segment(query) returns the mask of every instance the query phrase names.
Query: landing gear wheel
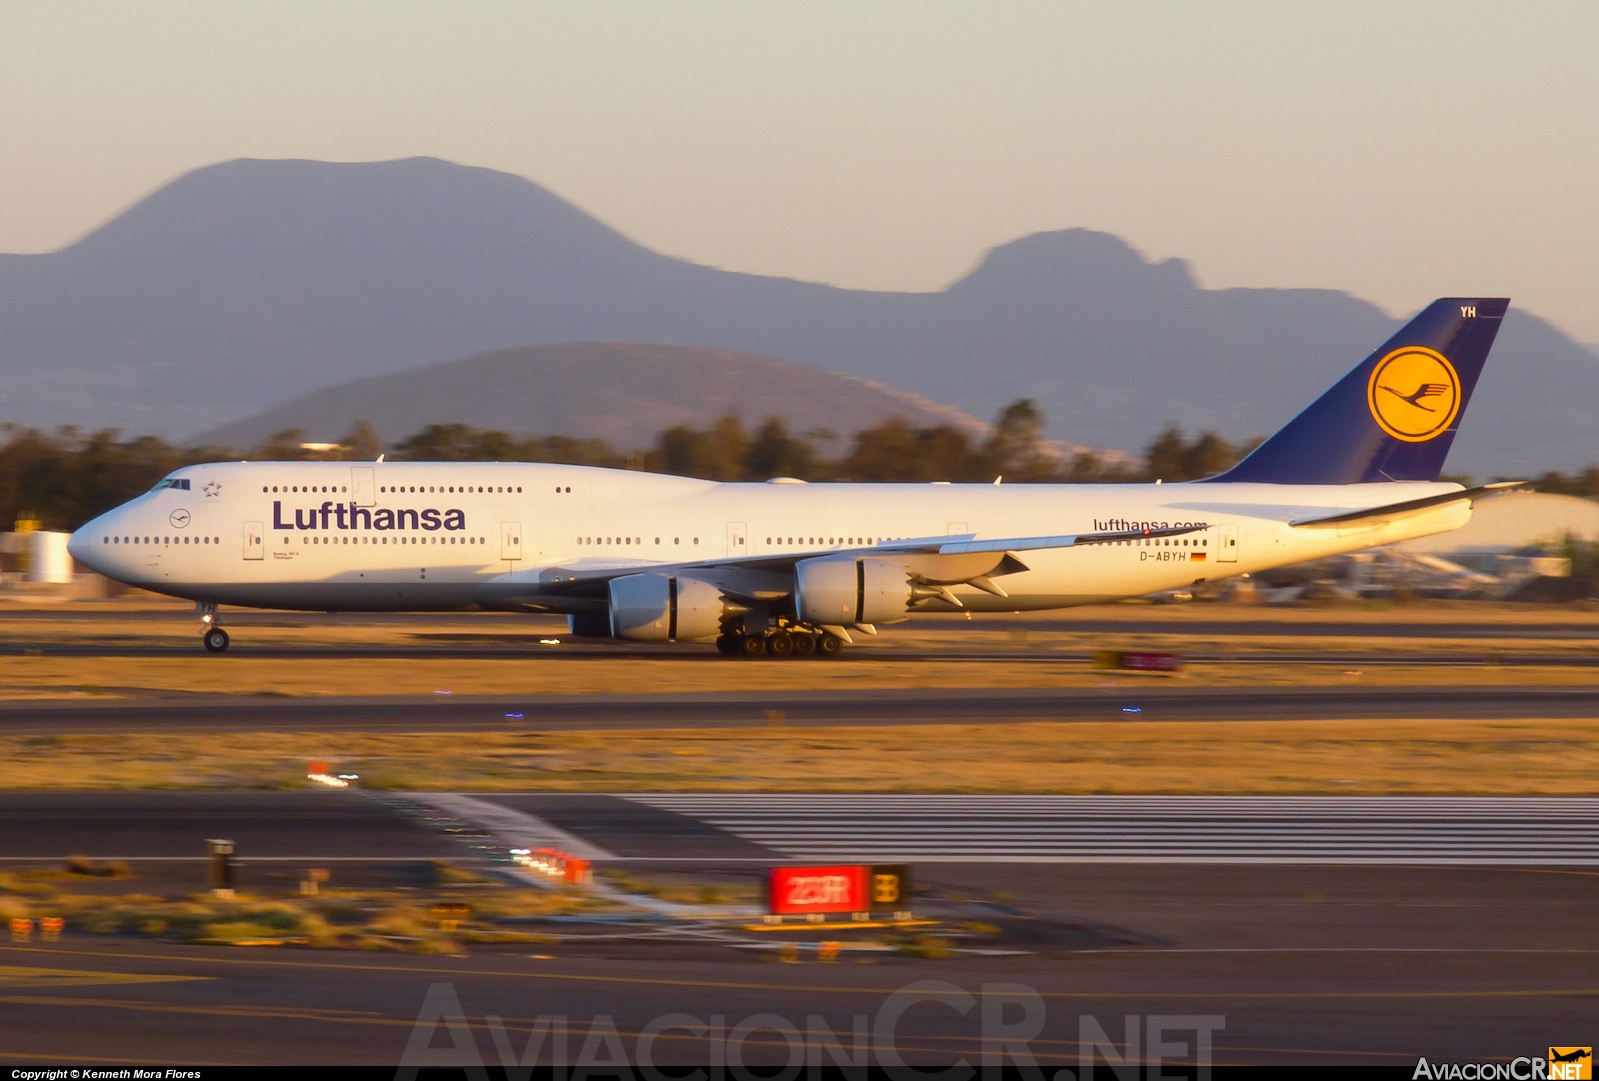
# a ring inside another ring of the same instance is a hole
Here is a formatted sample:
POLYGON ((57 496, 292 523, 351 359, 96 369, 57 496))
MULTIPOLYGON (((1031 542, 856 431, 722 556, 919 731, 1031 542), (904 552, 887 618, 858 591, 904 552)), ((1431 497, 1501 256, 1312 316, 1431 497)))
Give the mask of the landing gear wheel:
POLYGON ((842 639, 830 634, 823 634, 816 645, 817 656, 828 658, 836 658, 841 654, 844 644, 842 639))
POLYGON ((787 632, 781 630, 772 633, 767 639, 767 651, 772 657, 785 658, 795 654, 795 644, 794 637, 787 632))
POLYGON ((817 650, 817 640, 815 635, 804 632, 792 633, 793 651, 794 657, 808 657, 814 655, 817 650))
POLYGON ((215 653, 221 653, 229 647, 229 637, 226 631, 219 627, 213 627, 204 633, 202 640, 205 648, 209 651, 215 653))
POLYGON ((724 655, 735 656, 740 653, 740 644, 739 637, 735 635, 721 635, 716 640, 715 644, 718 652, 724 655))
POLYGON ((740 637, 738 647, 740 655, 752 658, 761 656, 766 652, 767 646, 765 638, 760 636, 747 636, 740 637))

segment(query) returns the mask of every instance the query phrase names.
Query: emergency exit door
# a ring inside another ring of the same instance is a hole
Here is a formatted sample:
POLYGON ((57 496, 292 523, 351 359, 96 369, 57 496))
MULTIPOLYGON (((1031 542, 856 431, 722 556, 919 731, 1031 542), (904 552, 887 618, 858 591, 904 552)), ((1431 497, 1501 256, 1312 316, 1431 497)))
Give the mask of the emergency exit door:
POLYGON ((727 524, 727 545, 726 556, 735 557, 749 554, 747 543, 747 523, 731 523, 727 524))
POLYGON ((1237 524, 1226 524, 1218 527, 1219 537, 1219 549, 1216 557, 1218 562, 1237 562, 1239 557, 1239 528, 1237 524))
POLYGON ((263 524, 259 522, 245 522, 244 527, 244 539, 243 558, 247 560, 264 560, 264 535, 263 524))
POLYGON ((522 556, 522 527, 520 522, 502 522, 501 533, 501 558, 505 560, 520 560, 522 556))
POLYGON ((370 507, 375 505, 375 472, 373 466, 352 467, 350 491, 352 505, 359 507, 370 507))

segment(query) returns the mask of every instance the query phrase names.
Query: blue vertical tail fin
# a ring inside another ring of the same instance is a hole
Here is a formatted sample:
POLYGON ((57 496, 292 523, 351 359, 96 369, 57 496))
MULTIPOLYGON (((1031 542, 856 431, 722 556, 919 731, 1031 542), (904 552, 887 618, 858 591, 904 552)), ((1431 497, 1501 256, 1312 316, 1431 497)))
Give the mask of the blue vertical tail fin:
POLYGON ((1227 472, 1210 479, 1215 481, 1302 484, 1350 484, 1370 481, 1436 481, 1510 301, 1505 298, 1447 298, 1436 300, 1324 394, 1227 472))

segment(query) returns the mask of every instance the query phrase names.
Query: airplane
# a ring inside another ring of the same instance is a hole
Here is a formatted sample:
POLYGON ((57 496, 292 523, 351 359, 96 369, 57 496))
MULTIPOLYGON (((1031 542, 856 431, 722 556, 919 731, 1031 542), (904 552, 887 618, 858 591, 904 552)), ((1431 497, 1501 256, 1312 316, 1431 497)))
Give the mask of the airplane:
POLYGON ((922 612, 1046 610, 1137 597, 1451 530, 1468 521, 1475 501, 1522 487, 1517 481, 1466 488, 1438 476, 1510 301, 1444 298, 1431 304, 1287 424, 1229 470, 1199 481, 1133 484, 919 484, 809 483, 782 476, 763 483, 729 483, 561 464, 441 462, 230 462, 187 466, 73 533, 68 550, 79 563, 128 585, 195 601, 206 650, 228 649, 218 605, 335 612, 485 609, 566 614, 571 635, 648 642, 714 642, 722 653, 751 657, 832 657, 854 638, 922 612))

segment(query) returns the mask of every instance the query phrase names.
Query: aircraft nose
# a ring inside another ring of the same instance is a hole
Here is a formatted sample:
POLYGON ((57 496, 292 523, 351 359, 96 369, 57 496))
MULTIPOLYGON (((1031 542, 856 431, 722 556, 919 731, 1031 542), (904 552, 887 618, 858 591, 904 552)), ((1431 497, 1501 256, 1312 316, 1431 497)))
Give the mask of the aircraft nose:
POLYGON ((101 538, 109 532, 106 520, 108 516, 101 516, 75 531, 69 538, 67 547, 70 556, 80 564, 100 573, 106 573, 106 559, 101 551, 101 538))

